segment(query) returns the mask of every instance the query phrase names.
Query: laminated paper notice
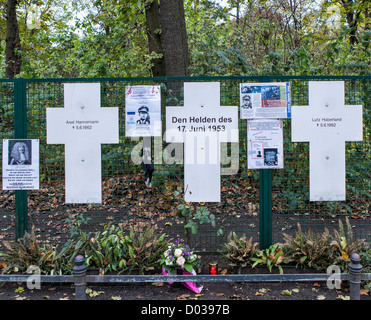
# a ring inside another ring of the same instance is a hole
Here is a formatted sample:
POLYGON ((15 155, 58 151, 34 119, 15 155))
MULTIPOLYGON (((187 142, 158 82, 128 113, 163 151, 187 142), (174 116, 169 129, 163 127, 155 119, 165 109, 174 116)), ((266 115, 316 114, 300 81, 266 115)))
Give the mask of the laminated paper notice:
POLYGON ((283 118, 291 118, 291 106, 290 83, 244 83, 240 85, 240 118, 243 119, 268 118, 282 119, 283 118))
POLYGON ((279 169, 283 168, 283 124, 282 120, 272 119, 262 119, 258 120, 248 120, 247 124, 248 152, 248 169, 279 169))
POLYGON ((126 116, 125 121, 126 133, 126 137, 138 137, 161 136, 161 95, 160 86, 127 86, 125 93, 125 104, 126 110, 125 114, 126 116))
POLYGON ((3 176, 3 190, 35 190, 39 189, 39 139, 32 140, 28 139, 8 139, 3 141, 3 156, 2 160, 3 176))

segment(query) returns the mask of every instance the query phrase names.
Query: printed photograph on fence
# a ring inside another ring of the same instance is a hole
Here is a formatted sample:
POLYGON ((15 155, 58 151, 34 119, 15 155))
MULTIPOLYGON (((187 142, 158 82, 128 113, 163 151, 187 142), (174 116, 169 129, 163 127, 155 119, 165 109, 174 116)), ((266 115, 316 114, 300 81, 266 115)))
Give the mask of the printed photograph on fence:
POLYGON ((39 189, 39 140, 21 139, 3 139, 3 146, 2 173, 3 177, 2 182, 3 186, 3 190, 32 190, 39 189))
POLYGON ((248 169, 279 169, 283 168, 283 124, 282 120, 274 119, 263 119, 259 120, 248 120, 247 124, 247 128, 248 148, 247 146, 248 169))
POLYGON ((126 137, 161 136, 161 95, 160 86, 127 86, 125 92, 125 113, 126 117, 125 121, 126 133, 126 137))
POLYGON ((291 112, 290 83, 244 83, 240 85, 240 118, 243 119, 266 118, 291 118, 291 112))

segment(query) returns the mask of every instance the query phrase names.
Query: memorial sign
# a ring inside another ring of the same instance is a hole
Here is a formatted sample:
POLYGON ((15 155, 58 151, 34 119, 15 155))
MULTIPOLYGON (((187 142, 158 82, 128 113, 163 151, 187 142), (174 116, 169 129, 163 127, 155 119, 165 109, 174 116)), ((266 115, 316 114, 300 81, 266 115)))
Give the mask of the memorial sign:
POLYGON ((283 168, 283 121, 278 119, 261 119, 257 120, 247 120, 247 134, 248 142, 247 149, 248 169, 279 169, 283 168))
POLYGON ((240 86, 240 119, 273 118, 291 118, 291 100, 290 83, 242 83, 240 86))
POLYGON ((47 108, 47 144, 65 144, 65 173, 66 195, 66 203, 101 203, 102 199, 101 190, 101 144, 119 143, 118 111, 118 107, 100 108, 100 83, 73 83, 64 85, 64 108, 47 108))
POLYGON ((3 190, 35 190, 39 189, 39 139, 11 139, 9 140, 3 140, 2 176, 3 190))
POLYGON ((344 100, 344 82, 319 81, 309 82, 309 106, 292 106, 292 142, 309 142, 310 164, 310 201, 340 201, 346 199, 345 176, 345 141, 362 141, 363 137, 362 118, 362 106, 358 105, 345 105, 344 100))
POLYGON ((127 86, 125 92, 125 113, 126 117, 125 124, 125 129, 126 137, 142 137, 161 136, 161 95, 160 86, 127 86))
POLYGON ((184 83, 184 107, 166 107, 166 141, 176 143, 184 143, 184 180, 185 200, 188 202, 220 202, 220 142, 238 142, 238 106, 220 106, 220 84, 216 82, 203 82, 201 83, 184 83))

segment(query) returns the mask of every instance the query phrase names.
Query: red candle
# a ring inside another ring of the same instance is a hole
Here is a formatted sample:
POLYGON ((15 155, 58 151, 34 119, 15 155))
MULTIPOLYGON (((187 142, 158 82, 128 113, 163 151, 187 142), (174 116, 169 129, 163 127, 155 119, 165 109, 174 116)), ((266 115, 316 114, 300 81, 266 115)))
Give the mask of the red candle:
POLYGON ((213 262, 209 264, 209 274, 214 275, 218 274, 218 266, 216 262, 213 262))

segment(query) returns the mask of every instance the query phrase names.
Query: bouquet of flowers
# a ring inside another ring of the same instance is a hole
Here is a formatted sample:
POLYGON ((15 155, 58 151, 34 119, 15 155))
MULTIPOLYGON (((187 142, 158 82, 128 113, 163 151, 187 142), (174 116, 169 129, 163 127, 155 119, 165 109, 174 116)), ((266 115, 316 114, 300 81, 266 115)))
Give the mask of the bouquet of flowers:
POLYGON ((172 274, 177 274, 177 270, 183 271, 185 270, 192 274, 194 271, 194 265, 197 260, 197 256, 191 251, 189 246, 182 244, 178 241, 175 241, 175 243, 169 245, 167 250, 163 254, 161 263, 166 271, 172 274))

